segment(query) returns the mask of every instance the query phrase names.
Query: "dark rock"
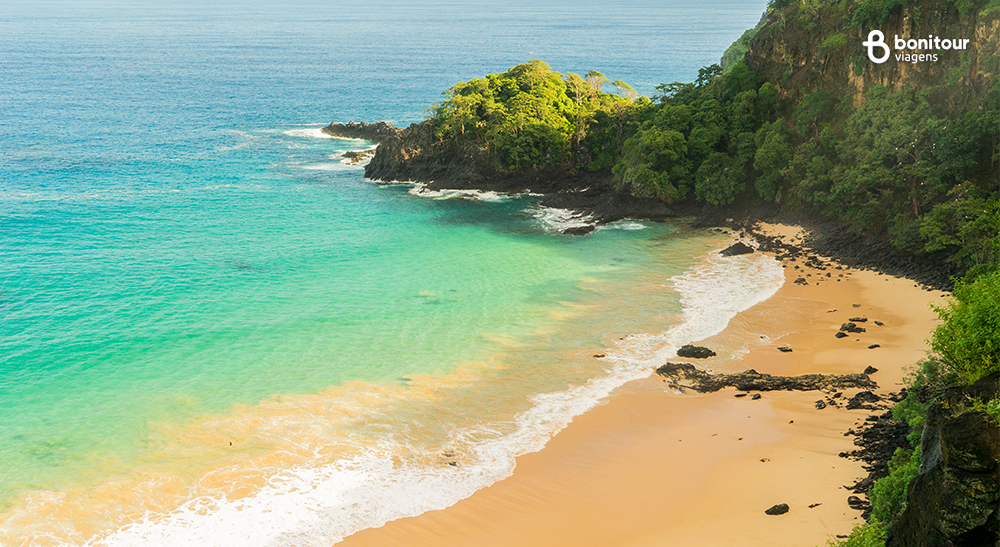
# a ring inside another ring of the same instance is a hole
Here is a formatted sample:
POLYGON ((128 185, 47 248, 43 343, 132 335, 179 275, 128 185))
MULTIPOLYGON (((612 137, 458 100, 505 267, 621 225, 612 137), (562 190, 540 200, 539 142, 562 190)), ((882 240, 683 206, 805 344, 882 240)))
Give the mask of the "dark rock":
POLYGON ((854 333, 861 333, 866 332, 866 328, 858 327, 854 322, 849 322, 841 325, 840 330, 845 332, 854 333))
POLYGON ((721 255, 726 257, 731 256, 754 253, 753 247, 751 247, 741 242, 738 242, 719 252, 721 255))
POLYGON ((753 400, 757 400, 761 399, 761 395, 759 394, 755 394, 750 398, 753 400))
POLYGON ((789 510, 789 506, 783 502, 782 504, 778 504, 773 506, 764 512, 768 515, 781 515, 787 513, 789 510))
POLYGON ((863 322, 867 322, 868 321, 867 317, 857 317, 853 318, 850 318, 849 321, 857 323, 863 322))
POLYGON ((811 509, 819 506, 823 504, 821 503, 813 503, 815 504, 811 504, 807 507, 811 509))
POLYGON ((876 321, 873 322, 878 326, 884 326, 884 323, 881 322, 876 320, 876 321))
POLYGON ((792 348, 785 346, 781 347, 777 347, 778 351, 785 353, 791 352, 793 351, 792 348))
POLYGON ((808 282, 804 279, 806 278, 798 277, 794 282, 794 284, 804 285, 808 285, 808 282))
POLYGON ((856 496, 850 496, 848 499, 848 504, 850 508, 864 511, 871 506, 865 501, 856 496))
POLYGON ((706 347, 694 346, 689 344, 683 346, 678 350, 677 355, 679 357, 703 359, 716 356, 715 352, 706 347))
POLYGON ((881 398, 870 391, 861 391, 851 398, 849 400, 846 406, 847 410, 860 409, 876 410, 871 404, 872 403, 880 402, 881 398))
POLYGON ((343 157, 348 160, 348 164, 357 164, 369 159, 374 156, 374 150, 355 150, 351 151, 343 152, 343 157))
MULTIPOLYGON (((864 374, 869 375, 878 372, 878 369, 872 366, 868 366, 864 371, 864 374)), ((879 347, 877 344, 873 347, 879 347)), ((868 347, 870 348, 874 346, 872 346, 868 347)))
POLYGON ((848 335, 841 331, 839 333, 838 331, 835 335, 836 338, 844 338, 848 336, 848 335))
POLYGON ((738 393, 734 395, 737 398, 745 397, 749 394, 745 393, 738 393))
POLYGON ((826 408, 827 404, 822 400, 818 400, 815 402, 815 406, 817 410, 821 410, 826 408))
POLYGON ((801 391, 856 388, 877 389, 877 384, 864 374, 831 375, 811 374, 796 376, 775 376, 759 373, 752 369, 735 374, 712 374, 699 370, 695 366, 685 363, 668 363, 656 369, 658 374, 668 379, 673 387, 678 389, 687 388, 703 393, 717 391, 727 387, 734 387, 740 391, 781 391, 796 390, 801 391))
MULTIPOLYGON (((859 449, 848 452, 841 452, 840 457, 864 462, 868 476, 858 481, 852 488, 855 494, 867 494, 877 480, 889 475, 889 463, 898 448, 902 447, 909 448, 910 444, 907 438, 910 432, 910 426, 906 422, 893 420, 891 411, 887 411, 880 416, 875 416, 873 420, 866 419, 864 425, 855 432, 854 444, 859 449)), ((870 509, 865 509, 862 517, 867 518, 870 513, 870 509)))
POLYGON ((1000 431, 984 412, 957 412, 958 405, 969 400, 995 397, 1000 388, 1000 374, 994 373, 973 385, 947 389, 927 411, 925 426, 921 441, 921 472, 909 483, 905 508, 897 515, 889 529, 886 541, 886 547, 945 546, 994 546, 1000 544, 1000 431))
POLYGON ((606 357, 606 354, 604 353, 601 353, 593 355, 594 358, 602 358, 606 357))
POLYGON ((861 306, 861 304, 852 304, 852 307, 856 308, 860 308, 861 306))
POLYGON ((869 346, 868 345, 868 349, 873 349, 881 347, 879 344, 873 344, 869 346))
POLYGON ((379 143, 399 133, 402 129, 391 125, 383 121, 372 124, 365 122, 356 123, 352 121, 346 124, 336 123, 332 123, 328 126, 323 128, 322 131, 327 134, 336 137, 356 139, 361 139, 379 143))
POLYGON ((581 226, 567 228, 561 232, 566 235, 585 235, 590 233, 595 230, 595 226, 591 225, 585 225, 581 226))

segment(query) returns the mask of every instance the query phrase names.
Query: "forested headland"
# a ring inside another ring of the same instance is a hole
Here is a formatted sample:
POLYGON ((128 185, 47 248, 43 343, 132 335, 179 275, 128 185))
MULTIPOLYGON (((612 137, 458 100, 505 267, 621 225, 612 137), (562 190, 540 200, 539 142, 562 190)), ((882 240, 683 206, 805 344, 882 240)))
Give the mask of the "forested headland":
POLYGON ((640 96, 626 83, 597 72, 560 74, 538 59, 451 87, 424 120, 382 141, 365 174, 374 180, 415 180, 443 187, 544 192, 547 204, 588 209, 600 223, 628 216, 652 218, 692 215, 703 226, 728 219, 789 218, 822 223, 869 253, 874 267, 901 262, 936 271, 930 284, 954 289, 954 301, 939 311, 943 324, 931 335, 932 352, 913 368, 905 398, 878 421, 905 432, 889 449, 893 459, 859 491, 871 500, 869 520, 841 545, 995 545, 1000 539, 998 428, 1000 421, 1000 80, 1000 0, 772 0, 763 18, 725 52, 722 64, 702 68, 694 82, 662 83, 653 97, 640 96), (881 64, 870 61, 862 43, 877 29, 889 40, 940 37, 969 40, 967 49, 935 49, 936 60, 889 59, 881 64))
POLYGON ((621 214, 598 215, 607 221, 625 215, 660 217, 685 214, 720 219, 726 216, 792 214, 828 219, 859 239, 889 245, 894 253, 939 265, 951 276, 993 269, 1000 257, 1000 85, 997 75, 1000 7, 995 0, 917 1, 911 0, 774 0, 757 27, 748 31, 724 54, 725 64, 702 68, 694 81, 661 84, 652 98, 637 95, 629 85, 596 72, 560 74, 536 59, 507 70, 456 84, 445 92, 443 101, 429 109, 426 122, 414 125, 382 143, 366 174, 375 180, 415 180, 453 187, 539 191, 562 196, 562 204, 587 206, 609 199, 629 204, 621 214), (881 65, 870 62, 861 44, 873 28, 889 35, 971 37, 967 50, 941 51, 937 62, 909 63, 892 59, 881 65))

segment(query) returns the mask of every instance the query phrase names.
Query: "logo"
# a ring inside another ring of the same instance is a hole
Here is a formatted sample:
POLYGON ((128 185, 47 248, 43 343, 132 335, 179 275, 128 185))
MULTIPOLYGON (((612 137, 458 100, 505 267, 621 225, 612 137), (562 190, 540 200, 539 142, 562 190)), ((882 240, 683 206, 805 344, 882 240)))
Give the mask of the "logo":
MULTIPOLYGON (((925 39, 921 38, 906 40, 894 34, 894 48, 898 53, 894 56, 897 61, 916 63, 926 61, 938 61, 938 55, 937 50, 963 50, 968 48, 970 40, 966 39, 943 39, 939 36, 930 35, 925 39), (925 51, 935 51, 932 53, 922 53, 925 51)), ((868 36, 868 40, 862 43, 868 50, 867 54, 869 59, 876 64, 881 64, 887 61, 891 54, 891 49, 885 40, 885 36, 881 31, 871 30, 868 36), (876 58, 875 52, 876 48, 880 48, 882 55, 876 58)))
POLYGON ((868 56, 871 61, 878 64, 884 63, 890 56, 890 50, 884 39, 884 35, 881 31, 873 30, 868 34, 868 40, 862 43, 868 50, 868 56), (874 50, 875 46, 881 48, 884 53, 881 57, 875 57, 874 50))

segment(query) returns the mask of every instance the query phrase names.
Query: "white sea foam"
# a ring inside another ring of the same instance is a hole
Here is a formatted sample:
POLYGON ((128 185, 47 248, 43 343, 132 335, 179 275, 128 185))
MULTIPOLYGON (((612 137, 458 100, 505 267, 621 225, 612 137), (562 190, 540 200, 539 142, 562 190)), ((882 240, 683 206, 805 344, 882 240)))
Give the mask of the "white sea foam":
POLYGON ((307 170, 314 170, 329 171, 340 170, 344 169, 345 165, 340 162, 335 163, 320 163, 302 164, 298 165, 299 168, 307 170))
POLYGON ((639 222, 626 219, 606 224, 597 226, 595 230, 624 230, 628 231, 645 229, 647 226, 639 222))
MULTIPOLYGON (((165 517, 150 517, 87 544, 93 546, 186 545, 195 546, 328 546, 359 530, 379 526, 389 521, 447 507, 512 474, 516 456, 538 450, 576 416, 588 411, 623 383, 650 375, 654 367, 675 355, 680 346, 721 332, 736 314, 772 296, 784 281, 783 271, 773 258, 758 254, 724 258, 714 253, 703 262, 672 281, 681 296, 684 321, 658 334, 631 335, 607 350, 608 372, 582 386, 534 396, 532 408, 516 417, 516 430, 508 435, 472 444, 466 452, 460 467, 395 463, 392 454, 403 447, 387 444, 328 466, 292 469, 275 476, 257 494, 237 500, 198 498, 165 517)), ((476 432, 455 432, 456 438, 472 438, 476 432)))
POLYGON ((296 129, 283 131, 284 135, 295 137, 303 137, 325 139, 330 139, 337 138, 323 132, 321 127, 307 127, 309 128, 296 129))
POLYGON ((497 202, 504 201, 516 196, 496 192, 476 190, 448 189, 436 190, 427 189, 425 184, 419 183, 413 183, 414 187, 409 190, 410 194, 421 197, 439 200, 454 199, 463 199, 480 201, 497 202))
POLYGON ((547 207, 535 204, 529 209, 529 213, 536 218, 539 224, 547 231, 560 233, 569 228, 581 227, 591 225, 594 223, 592 215, 580 213, 572 210, 552 207, 547 207))

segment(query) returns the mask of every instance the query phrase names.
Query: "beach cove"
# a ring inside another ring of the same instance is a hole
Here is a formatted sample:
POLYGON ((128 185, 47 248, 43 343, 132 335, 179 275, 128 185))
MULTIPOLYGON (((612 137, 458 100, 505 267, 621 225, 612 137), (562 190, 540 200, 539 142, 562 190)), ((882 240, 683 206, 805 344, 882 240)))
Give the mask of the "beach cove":
MULTIPOLYGON (((822 545, 861 522, 860 512, 847 506, 851 486, 866 474, 861 463, 837 456, 853 448, 852 438, 844 433, 862 423, 872 411, 829 406, 820 411, 815 403, 830 396, 816 391, 764 392, 759 400, 738 396, 732 387, 709 395, 666 391, 663 378, 653 375, 618 388, 605 403, 578 417, 540 451, 519 457, 513 475, 450 507, 355 534, 337 545, 355 546, 380 545, 621 545, 822 545), (787 514, 770 516, 763 511, 780 502, 791 506, 787 514)), ((919 288, 912 281, 867 270, 831 268, 831 278, 810 267, 807 285, 793 283, 805 261, 785 261, 786 281, 773 297, 735 316, 724 332, 698 342, 717 351, 719 356, 704 361, 682 360, 727 373, 751 369, 775 375, 860 373, 872 365, 880 396, 900 390, 906 369, 924 356, 928 334, 937 322, 929 304, 942 304, 944 293, 919 288), (866 332, 840 339, 834 337, 842 323, 857 315, 869 318, 866 332), (791 347, 791 353, 779 352, 776 347, 791 347)), ((801 230, 790 226, 764 226, 765 233, 801 242, 801 230)), ((861 390, 845 390, 842 401, 861 390)))

